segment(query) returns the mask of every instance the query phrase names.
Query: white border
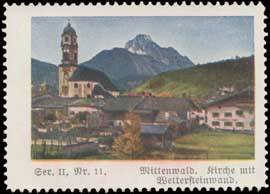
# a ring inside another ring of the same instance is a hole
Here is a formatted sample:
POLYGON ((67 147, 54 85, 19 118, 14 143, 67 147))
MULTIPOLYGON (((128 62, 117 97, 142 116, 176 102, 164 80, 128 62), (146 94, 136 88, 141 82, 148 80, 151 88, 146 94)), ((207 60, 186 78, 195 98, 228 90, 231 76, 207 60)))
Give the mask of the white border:
POLYGON ((211 188, 246 187, 250 188, 255 187, 260 188, 266 185, 265 148, 266 144, 265 139, 266 121, 264 104, 266 104, 264 86, 265 72, 264 42, 265 33, 264 14, 264 7, 260 3, 256 6, 252 4, 247 5, 206 5, 168 5, 162 6, 158 4, 154 6, 150 5, 146 6, 142 4, 138 6, 134 4, 130 5, 114 6, 106 5, 86 6, 82 4, 78 6, 74 5, 69 6, 65 5, 39 5, 19 6, 15 5, 9 6, 6 4, 7 9, 5 13, 7 18, 5 22, 8 27, 3 31, 7 34, 5 39, 7 43, 6 48, 7 52, 5 56, 7 60, 5 64, 7 68, 6 90, 7 94, 6 98, 7 102, 6 106, 7 110, 6 116, 8 120, 4 123, 7 127, 6 133, 7 151, 6 160, 7 158, 7 179, 6 183, 9 189, 13 190, 18 189, 38 190, 43 189, 77 189, 81 190, 84 188, 90 189, 94 188, 98 190, 102 188, 107 191, 110 188, 115 190, 119 188, 123 189, 128 188, 132 190, 137 187, 140 191, 143 188, 171 188, 175 189, 179 187, 183 189, 187 187, 191 189, 196 187, 199 189, 205 187, 209 190, 210 186, 200 185, 157 185, 154 176, 140 176, 138 167, 147 165, 165 167, 184 167, 188 165, 197 169, 199 173, 204 173, 205 167, 209 165, 238 167, 254 165, 256 169, 256 174, 251 176, 238 175, 238 184, 232 185, 223 185, 221 184, 211 185, 211 188), (255 161, 249 161, 153 161, 123 162, 100 161, 38 162, 31 161, 30 156, 30 151, 31 139, 30 132, 31 124, 30 120, 31 106, 31 73, 30 69, 31 59, 31 17, 36 16, 226 16, 254 16, 255 60, 255 68, 256 108, 255 161), (102 167, 108 171, 108 176, 104 177, 80 177, 76 176, 62 177, 38 177, 34 176, 34 168, 39 167, 55 168, 62 167, 73 167, 71 166, 102 167))

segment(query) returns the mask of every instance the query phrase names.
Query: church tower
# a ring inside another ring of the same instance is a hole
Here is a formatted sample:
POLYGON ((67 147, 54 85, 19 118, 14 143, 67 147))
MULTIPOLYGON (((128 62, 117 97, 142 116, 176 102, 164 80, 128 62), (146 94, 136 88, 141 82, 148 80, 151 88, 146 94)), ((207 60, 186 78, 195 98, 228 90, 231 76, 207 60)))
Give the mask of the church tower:
POLYGON ((75 30, 71 26, 71 25, 69 21, 66 27, 65 27, 61 36, 61 40, 62 58, 61 64, 60 64, 58 69, 59 83, 59 96, 64 97, 68 97, 69 91, 69 86, 68 81, 69 79, 73 74, 77 68, 78 64, 78 50, 77 35, 75 30))

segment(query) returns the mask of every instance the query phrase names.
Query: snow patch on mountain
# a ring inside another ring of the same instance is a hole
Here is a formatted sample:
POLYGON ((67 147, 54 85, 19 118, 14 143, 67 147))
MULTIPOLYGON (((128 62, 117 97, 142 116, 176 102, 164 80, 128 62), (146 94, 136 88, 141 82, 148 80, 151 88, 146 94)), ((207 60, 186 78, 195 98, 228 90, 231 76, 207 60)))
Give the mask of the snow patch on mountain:
POLYGON ((160 46, 155 42, 153 40, 150 36, 151 35, 143 34, 139 34, 133 39, 128 41, 125 45, 125 49, 132 53, 142 55, 148 55, 154 58, 155 60, 160 61, 166 66, 174 66, 174 68, 173 69, 190 67, 194 65, 191 60, 190 60, 186 57, 181 55, 177 50, 172 47, 165 48, 160 46))
POLYGON ((132 53, 140 55, 147 55, 147 53, 140 49, 135 50, 132 48, 128 48, 127 50, 132 53))

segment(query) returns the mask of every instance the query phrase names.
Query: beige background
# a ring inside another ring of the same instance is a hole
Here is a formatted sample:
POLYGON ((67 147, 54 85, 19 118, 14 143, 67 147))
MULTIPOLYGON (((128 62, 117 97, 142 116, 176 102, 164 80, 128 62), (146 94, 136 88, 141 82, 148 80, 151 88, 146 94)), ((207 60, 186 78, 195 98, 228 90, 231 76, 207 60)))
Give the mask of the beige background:
POLYGON ((198 174, 202 175, 206 173, 206 167, 210 165, 219 167, 226 166, 234 167, 249 166, 255 166, 256 170, 256 175, 236 175, 239 184, 231 185, 216 185, 206 186, 217 188, 221 187, 225 188, 230 187, 234 188, 238 186, 241 188, 246 187, 252 188, 254 186, 259 188, 266 185, 265 148, 266 144, 265 139, 266 135, 264 131, 266 130, 265 122, 266 118, 264 114, 265 95, 264 86, 265 72, 264 43, 264 7, 260 4, 256 6, 253 5, 245 6, 232 5, 216 6, 209 5, 173 6, 168 5, 164 6, 145 6, 142 4, 139 6, 134 5, 114 6, 86 6, 82 5, 78 6, 74 5, 70 6, 48 5, 44 6, 40 5, 19 6, 15 5, 11 6, 5 5, 7 9, 5 13, 7 18, 5 22, 7 26, 5 30, 7 35, 5 39, 7 43, 6 63, 7 69, 6 73, 7 77, 6 81, 7 87, 6 105, 7 111, 6 115, 7 119, 5 123, 7 127, 6 133, 7 151, 6 160, 7 158, 7 179, 6 183, 9 189, 35 189, 39 190, 43 188, 47 190, 51 188, 73 189, 94 188, 98 190, 102 188, 106 189, 129 188, 132 190, 136 188, 140 189, 145 188, 166 188, 170 187, 174 189, 178 187, 201 188, 206 185, 156 185, 156 176, 143 176, 139 175, 139 167, 143 166, 170 167, 168 168, 191 166, 197 170, 198 174), (36 16, 156 16, 222 16, 226 15, 231 16, 254 16, 255 48, 256 105, 255 154, 255 160, 243 161, 153 161, 52 161, 35 162, 30 160, 31 130, 31 70, 31 17, 36 16), (92 176, 88 177, 72 176, 66 177, 36 177, 33 170, 38 167, 45 168, 57 168, 62 167, 70 169, 78 166, 91 168, 98 167, 102 167, 106 170, 108 175, 105 177, 92 176))

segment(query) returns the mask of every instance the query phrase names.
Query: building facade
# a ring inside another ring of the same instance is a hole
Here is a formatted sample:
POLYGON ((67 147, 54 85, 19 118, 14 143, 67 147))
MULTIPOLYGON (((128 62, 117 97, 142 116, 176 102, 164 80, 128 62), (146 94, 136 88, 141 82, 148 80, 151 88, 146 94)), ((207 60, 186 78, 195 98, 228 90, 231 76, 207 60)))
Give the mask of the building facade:
POLYGON ((61 36, 61 42, 62 58, 61 63, 58 70, 59 80, 59 96, 64 97, 68 97, 72 98, 73 97, 88 98, 93 97, 98 95, 101 96, 107 95, 108 96, 117 96, 119 93, 104 73, 97 70, 91 69, 84 67, 78 65, 78 47, 77 36, 76 32, 69 22, 66 27, 65 27, 61 36), (97 84, 99 87, 98 94, 94 94, 97 84))
POLYGON ((69 81, 69 94, 67 94, 71 97, 86 97, 88 98, 92 96, 92 92, 96 83, 95 82, 87 81, 69 81))
POLYGON ((61 36, 61 40, 62 58, 61 64, 59 66, 59 96, 64 97, 69 97, 69 80, 70 78, 76 70, 78 66, 78 49, 77 36, 76 31, 72 28, 70 23, 68 21, 68 25, 65 27, 61 36))
POLYGON ((103 97, 108 97, 117 96, 118 92, 117 92, 115 87, 104 73, 100 71, 81 66, 77 68, 77 69, 69 79, 69 97, 79 97, 86 98, 102 96, 103 97), (117 93, 116 95, 114 94, 117 93))
POLYGON ((239 130, 254 131, 255 127, 254 101, 254 91, 248 88, 239 92, 236 92, 232 94, 221 97, 205 104, 200 106, 202 107, 198 110, 189 111, 187 115, 189 120, 193 119, 197 120, 199 125, 206 125, 210 128, 215 129, 232 130, 230 131, 239 130))
POLYGON ((205 109, 201 108, 200 109, 188 111, 187 114, 188 121, 189 120, 196 120, 199 125, 202 125, 207 123, 206 115, 207 111, 205 109))
POLYGON ((212 106, 208 108, 207 115, 207 125, 211 128, 215 129, 236 130, 254 130, 254 112, 251 108, 231 105, 233 106, 225 106, 221 107, 217 105, 218 106, 212 106))
POLYGON ((213 129, 236 130, 241 130, 254 131, 255 127, 254 101, 254 91, 251 89, 245 89, 245 90, 225 96, 210 102, 206 104, 204 108, 199 111, 193 111, 188 113, 188 118, 196 118, 199 120, 199 124, 205 124, 209 127, 213 129))

